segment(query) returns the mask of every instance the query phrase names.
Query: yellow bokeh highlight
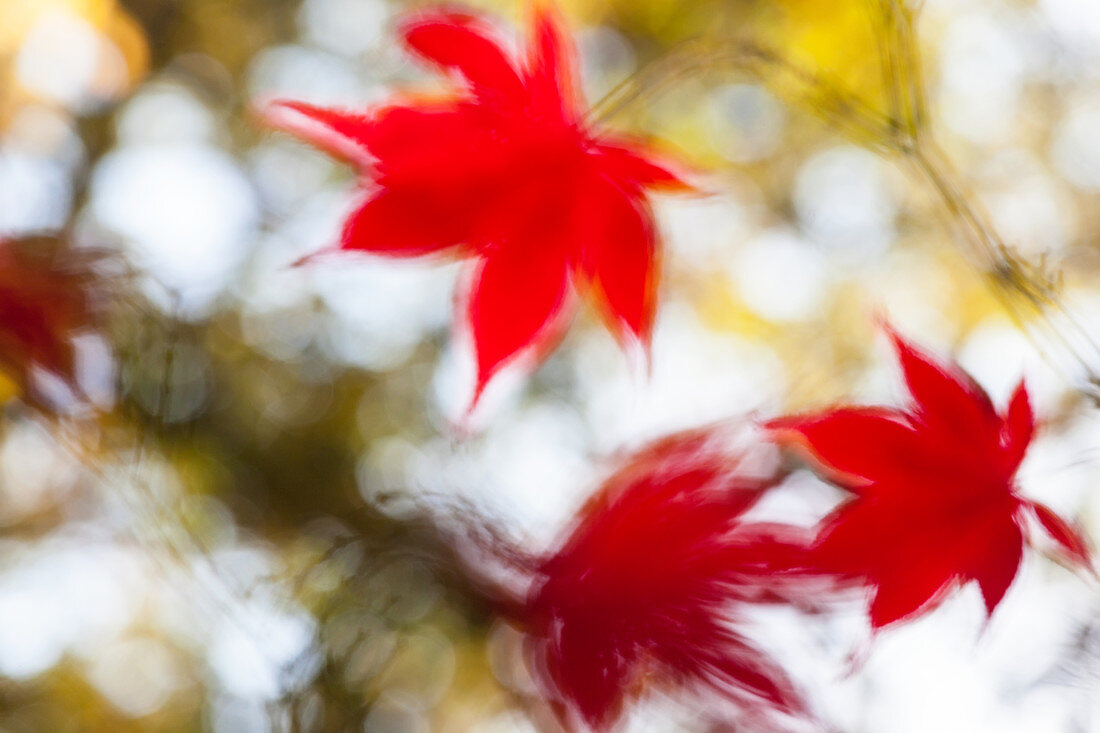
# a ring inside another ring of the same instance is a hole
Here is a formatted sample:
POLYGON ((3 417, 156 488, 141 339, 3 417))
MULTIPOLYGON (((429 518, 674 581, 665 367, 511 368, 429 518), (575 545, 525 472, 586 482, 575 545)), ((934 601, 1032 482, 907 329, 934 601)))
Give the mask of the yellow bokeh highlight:
POLYGON ((873 0, 838 0, 824 4, 818 0, 777 0, 773 11, 780 14, 775 25, 769 25, 768 33, 791 58, 814 70, 830 75, 850 90, 873 96, 881 92, 882 82, 881 46, 885 39, 882 30, 876 20, 873 0))
POLYGON ((28 101, 41 101, 30 91, 18 84, 15 71, 15 60, 28 37, 44 19, 59 16, 69 16, 88 25, 117 50, 126 67, 126 83, 123 89, 117 90, 118 94, 127 93, 147 73, 150 63, 148 43, 140 25, 114 0, 0 0, 0 61, 0 123, 17 108, 28 101))

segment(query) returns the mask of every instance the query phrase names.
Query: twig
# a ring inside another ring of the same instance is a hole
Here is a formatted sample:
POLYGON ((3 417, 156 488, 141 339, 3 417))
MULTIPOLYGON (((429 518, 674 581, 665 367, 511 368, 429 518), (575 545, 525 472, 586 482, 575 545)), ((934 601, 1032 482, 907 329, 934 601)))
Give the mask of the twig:
POLYGON ((604 122, 637 104, 664 93, 676 82, 704 71, 734 72, 750 76, 790 102, 809 109, 857 143, 904 162, 934 190, 970 260, 986 280, 996 298, 1042 354, 1084 396, 1100 407, 1100 347, 1062 297, 1060 274, 1050 274, 1043 259, 1037 265, 1027 262, 1000 238, 988 215, 967 197, 959 175, 941 151, 928 128, 929 115, 922 60, 914 30, 917 12, 902 0, 867 0, 873 20, 881 26, 879 52, 889 111, 881 112, 825 73, 804 68, 779 52, 748 39, 729 39, 716 44, 697 40, 682 44, 622 82, 592 108, 589 119, 604 122))

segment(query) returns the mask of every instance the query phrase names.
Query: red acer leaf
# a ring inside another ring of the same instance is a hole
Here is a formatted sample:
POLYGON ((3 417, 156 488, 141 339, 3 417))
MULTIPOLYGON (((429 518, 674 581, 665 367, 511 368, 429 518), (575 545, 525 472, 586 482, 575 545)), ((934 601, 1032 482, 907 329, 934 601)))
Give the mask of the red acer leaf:
POLYGON ((777 730, 785 717, 806 715, 806 708, 785 672, 737 630, 738 607, 747 603, 786 602, 798 605, 797 580, 785 570, 802 566, 809 537, 803 530, 783 525, 742 522, 741 515, 782 478, 774 471, 761 478, 746 467, 745 456, 729 446, 729 434, 723 430, 700 430, 669 437, 631 456, 588 502, 557 549, 532 565, 534 580, 525 600, 510 610, 511 620, 525 631, 531 670, 567 727, 610 728, 644 684, 690 692, 715 691, 736 704, 741 720, 770 721, 766 729, 777 730))
POLYGON ((873 593, 869 614, 875 629, 929 610, 955 586, 974 580, 978 585, 991 615, 1013 581, 1021 559, 1027 514, 1031 511, 1069 559, 1084 566, 1090 563, 1088 551, 1080 535, 1049 509, 1019 496, 1013 477, 1034 434, 1034 419, 1022 381, 1004 414, 999 414, 982 388, 955 364, 942 364, 890 331, 912 401, 906 409, 841 407, 813 415, 779 418, 766 425, 778 439, 798 446, 839 485, 856 494, 824 520, 809 556, 812 569, 867 584, 873 593))
POLYGON ((72 337, 94 326, 97 313, 98 278, 96 265, 102 258, 102 253, 90 250, 76 251, 69 249, 59 240, 46 237, 32 237, 18 240, 0 240, 0 368, 20 386, 23 400, 40 407, 48 407, 49 400, 40 391, 34 372, 38 368, 60 379, 75 393, 80 392, 76 380, 76 360, 72 337))
POLYGON ((275 102, 268 110, 268 121, 360 166, 368 191, 344 229, 339 248, 397 257, 413 257, 444 252, 471 259, 472 286, 463 301, 463 319, 473 338, 477 367, 475 402, 492 377, 521 354, 546 355, 562 329, 550 327, 569 317, 575 288, 585 285, 619 342, 648 348, 655 313, 659 246, 646 189, 687 190, 684 179, 643 145, 596 129, 584 116, 577 91, 575 53, 555 12, 537 3, 525 53, 514 58, 485 20, 473 15, 441 10, 412 14, 399 27, 409 51, 456 78, 458 88, 448 100, 407 100, 359 113, 322 109, 294 101, 275 102))

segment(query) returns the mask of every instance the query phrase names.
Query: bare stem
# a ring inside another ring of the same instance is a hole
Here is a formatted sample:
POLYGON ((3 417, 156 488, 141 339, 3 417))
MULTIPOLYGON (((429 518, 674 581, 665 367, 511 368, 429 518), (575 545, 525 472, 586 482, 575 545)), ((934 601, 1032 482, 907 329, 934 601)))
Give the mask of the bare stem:
POLYGON ((1061 296, 1061 274, 1048 272, 1042 259, 1037 265, 1025 261, 1001 239, 986 213, 969 198, 959 176, 928 131, 928 108, 922 61, 914 31, 915 11, 902 0, 867 0, 880 30, 879 55, 886 84, 888 112, 879 111, 828 75, 803 67, 776 51, 749 39, 732 39, 715 44, 698 40, 685 43, 626 79, 593 107, 589 118, 602 123, 636 105, 665 93, 678 82, 705 71, 736 72, 756 79, 790 102, 810 110, 857 143, 905 162, 934 190, 972 264, 985 278, 997 299, 1050 363, 1068 378, 1080 393, 1100 406, 1100 348, 1061 296))

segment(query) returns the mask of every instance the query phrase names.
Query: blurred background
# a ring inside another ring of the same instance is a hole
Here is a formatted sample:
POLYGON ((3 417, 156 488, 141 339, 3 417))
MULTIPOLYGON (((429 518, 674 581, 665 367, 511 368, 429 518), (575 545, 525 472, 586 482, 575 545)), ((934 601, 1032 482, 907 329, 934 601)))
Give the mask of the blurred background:
MULTIPOLYGON (((701 61, 701 71, 610 113, 608 124, 661 138, 707 176, 709 195, 656 202, 667 251, 650 377, 633 372, 597 319, 585 312, 549 361, 530 377, 494 386, 479 431, 456 433, 470 375, 463 345, 449 336, 456 266, 363 258, 289 268, 297 258, 334 242, 357 193, 352 171, 290 137, 260 128, 254 104, 276 96, 357 108, 385 99, 393 88, 440 83, 404 56, 391 31, 399 0, 0 0, 0 238, 45 248, 86 265, 90 305, 60 329, 74 338, 64 369, 7 368, 0 431, 0 731, 504 731, 533 729, 524 712, 532 688, 516 655, 516 633, 493 622, 483 599, 461 579, 446 529, 431 517, 457 509, 488 520, 534 551, 548 547, 617 454, 659 434, 721 418, 855 401, 899 400, 898 378, 874 318, 886 312, 903 333, 962 362, 1002 405, 1023 374, 1045 426, 1021 473, 1022 489, 1100 536, 1100 417, 1064 365, 1012 323, 988 276, 999 270, 957 237, 938 192, 883 140, 831 124, 827 94, 809 96, 763 74, 701 61)), ((1080 325, 1100 336, 1100 6, 1093 0, 924 0, 915 37, 924 68, 890 72, 894 34, 867 0, 561 0, 580 49, 585 93, 592 104, 688 39, 750 38, 898 122, 896 79, 919 85, 929 116, 922 122, 957 169, 961 191, 1021 258, 1062 273, 1058 298, 1072 300, 1080 325)), ((856 606, 827 621, 761 620, 760 643, 784 660, 826 718, 843 732, 1100 733, 1100 610, 1095 587, 1035 553, 989 625, 974 587, 916 623, 882 635, 869 650, 856 606)), ((760 511, 808 525, 838 498, 804 471, 760 511)), ((628 721, 632 731, 692 728, 691 714, 668 701, 650 701, 628 721)), ((475 2, 515 25, 527 10, 520 0, 475 2)))

